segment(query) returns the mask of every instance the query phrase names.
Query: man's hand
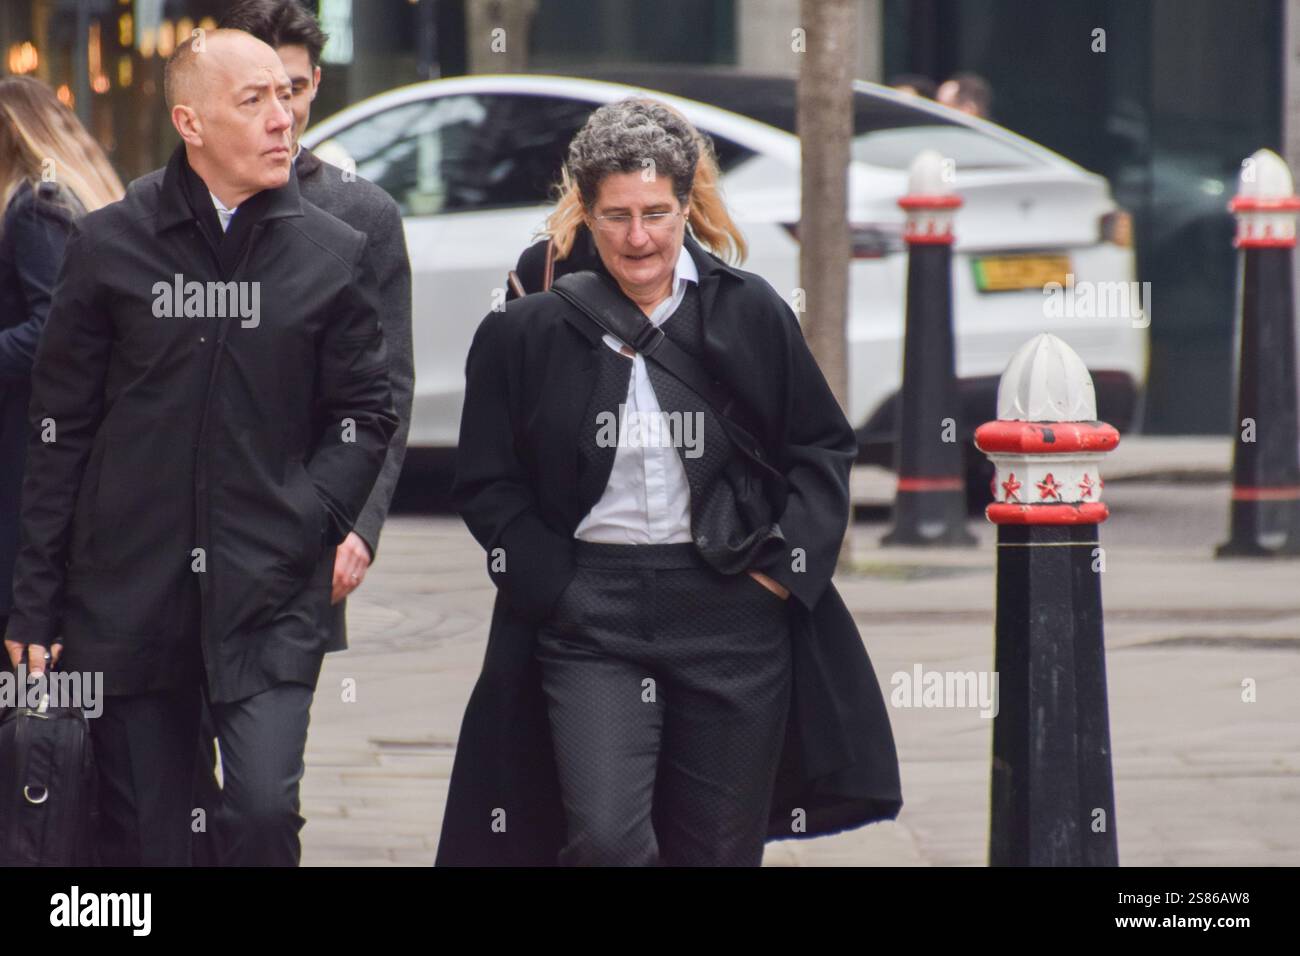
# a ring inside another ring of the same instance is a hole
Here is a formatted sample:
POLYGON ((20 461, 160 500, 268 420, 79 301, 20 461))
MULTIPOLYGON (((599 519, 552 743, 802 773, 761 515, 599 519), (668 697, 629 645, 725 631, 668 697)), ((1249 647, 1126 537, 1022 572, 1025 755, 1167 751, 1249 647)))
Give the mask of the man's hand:
POLYGON ((789 590, 775 580, 759 571, 749 570, 747 573, 764 587, 771 591, 783 600, 787 600, 790 594, 789 590))
MULTIPOLYGON (((41 645, 32 644, 27 646, 28 652, 27 671, 29 676, 38 676, 44 673, 46 648, 41 645)), ((21 662, 23 647, 21 643, 5 639, 5 645, 11 664, 16 670, 21 662)), ((52 647, 52 664, 57 663, 61 655, 62 643, 54 643, 52 647)))
POLYGON ((337 548, 333 580, 331 603, 338 604, 360 585, 370 565, 372 557, 368 546, 362 538, 354 532, 350 532, 343 542, 337 548))

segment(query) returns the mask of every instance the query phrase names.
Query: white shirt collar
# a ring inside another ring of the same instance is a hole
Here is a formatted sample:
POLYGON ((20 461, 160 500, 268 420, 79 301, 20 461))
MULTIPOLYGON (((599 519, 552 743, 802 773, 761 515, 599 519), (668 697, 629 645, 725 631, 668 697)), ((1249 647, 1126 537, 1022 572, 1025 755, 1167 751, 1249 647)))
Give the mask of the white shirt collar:
POLYGON ((223 232, 227 230, 230 222, 238 207, 232 208, 226 207, 216 195, 210 191, 210 195, 218 215, 223 232))
POLYGON ((674 314, 684 297, 689 282, 699 283, 698 269, 683 241, 675 268, 674 282, 670 296, 661 302, 649 315, 650 321, 657 326, 674 314))
POLYGON ((699 279, 698 269, 683 240, 683 242, 676 267, 676 282, 685 280, 698 283, 699 279))

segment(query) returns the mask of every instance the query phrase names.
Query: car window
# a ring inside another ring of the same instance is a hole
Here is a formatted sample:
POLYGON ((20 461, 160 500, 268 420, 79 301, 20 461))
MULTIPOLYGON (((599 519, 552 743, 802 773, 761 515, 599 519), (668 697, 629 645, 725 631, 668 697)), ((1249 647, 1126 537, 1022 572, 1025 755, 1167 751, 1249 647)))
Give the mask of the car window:
POLYGON ((446 169, 458 152, 463 152, 466 139, 483 120, 486 112, 473 96, 453 96, 401 105, 367 118, 349 127, 317 147, 316 151, 322 158, 339 165, 354 163, 356 173, 384 188, 398 204, 405 216, 441 212, 449 202, 446 169))
POLYGON ((318 147, 317 151, 330 162, 352 160, 357 173, 386 189, 407 216, 547 203, 551 184, 557 180, 568 143, 594 107, 588 102, 555 97, 469 94, 433 98, 393 108, 352 125, 318 147))
POLYGON ((746 160, 756 155, 754 150, 733 141, 704 130, 700 131, 708 135, 713 144, 719 169, 724 175, 746 160))
MULTIPOLYGON (((350 126, 315 149, 322 158, 341 166, 353 162, 357 174, 383 187, 394 199, 405 216, 544 204, 551 200, 551 186, 558 181, 570 141, 597 105, 589 101, 527 94, 469 94, 439 97, 395 107, 350 126)), ((723 173, 754 155, 753 151, 724 137, 711 136, 723 173)))
POLYGON ((855 136, 851 144, 851 154, 854 160, 872 165, 894 169, 907 169, 922 149, 932 149, 953 160, 958 170, 1027 167, 1041 165, 1041 161, 1023 150, 976 130, 954 125, 918 125, 868 131, 855 136))

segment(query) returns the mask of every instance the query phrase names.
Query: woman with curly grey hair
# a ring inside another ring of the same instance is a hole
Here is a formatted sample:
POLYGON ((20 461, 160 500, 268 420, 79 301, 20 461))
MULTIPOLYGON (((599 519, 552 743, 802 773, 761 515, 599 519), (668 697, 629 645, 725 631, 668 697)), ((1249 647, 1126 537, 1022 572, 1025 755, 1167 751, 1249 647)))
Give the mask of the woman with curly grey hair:
MULTIPOLYGON (((561 181, 558 185, 555 208, 548 217, 542 233, 548 240, 535 243, 523 252, 508 281, 507 300, 549 288, 552 278, 591 267, 598 259, 591 233, 585 222, 585 210, 579 185, 567 165, 561 171, 561 181)), ((703 246, 722 258, 734 262, 743 261, 747 253, 747 243, 728 212, 718 185, 719 171, 711 140, 695 133, 697 158, 693 174, 693 185, 687 192, 689 199, 687 217, 691 233, 703 246)), ((665 104, 649 102, 649 106, 666 111, 676 118, 677 126, 694 130, 683 116, 665 104)), ((575 136, 574 146, 584 148, 584 144, 575 136)))
POLYGON ((897 758, 880 688, 851 616, 830 582, 849 514, 848 475, 856 450, 854 434, 805 345, 795 313, 763 278, 728 265, 703 246, 745 248, 719 194, 709 143, 679 112, 655 100, 632 97, 598 108, 573 140, 549 240, 526 251, 511 279, 517 296, 482 320, 469 353, 454 495, 462 516, 484 550, 497 593, 484 666, 463 721, 438 852, 439 865, 760 865, 767 840, 818 835, 895 817, 901 805, 897 758))

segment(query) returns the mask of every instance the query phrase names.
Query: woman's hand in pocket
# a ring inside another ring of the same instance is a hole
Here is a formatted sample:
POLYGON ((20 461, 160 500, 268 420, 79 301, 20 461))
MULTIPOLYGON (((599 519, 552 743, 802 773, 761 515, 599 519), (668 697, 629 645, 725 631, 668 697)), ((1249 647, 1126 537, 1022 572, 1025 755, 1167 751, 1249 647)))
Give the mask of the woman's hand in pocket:
POLYGON ((787 600, 790 594, 789 590, 772 578, 761 572, 752 569, 747 571, 750 576, 760 584, 783 600, 787 600))

